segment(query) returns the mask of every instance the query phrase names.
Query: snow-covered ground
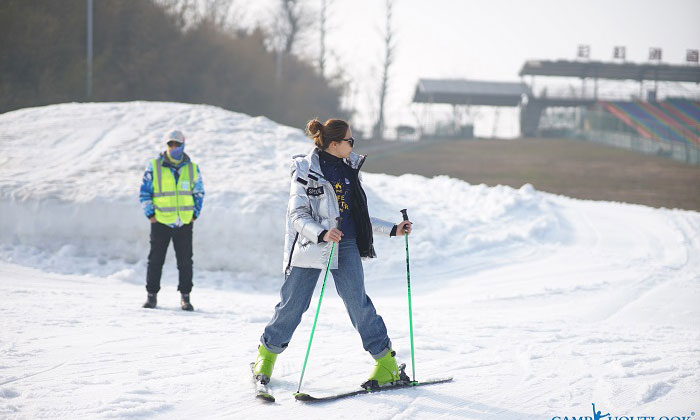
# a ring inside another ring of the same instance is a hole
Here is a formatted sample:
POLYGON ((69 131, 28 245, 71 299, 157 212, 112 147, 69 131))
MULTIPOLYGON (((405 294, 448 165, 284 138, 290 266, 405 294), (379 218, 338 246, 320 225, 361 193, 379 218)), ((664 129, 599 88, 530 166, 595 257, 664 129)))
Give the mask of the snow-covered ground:
MULTIPOLYGON (((279 357, 271 386, 278 403, 266 406, 253 398, 248 363, 253 359, 260 334, 272 314, 280 283, 290 156, 308 151, 312 143, 297 129, 208 106, 166 103, 67 104, 20 110, 0 116, 0 419, 196 418, 375 419, 544 419, 593 416, 591 405, 613 416, 700 417, 700 213, 624 204, 576 200, 540 192, 527 185, 519 189, 473 185, 446 177, 364 175, 372 215, 399 222, 401 208, 407 208, 416 228, 410 239, 417 380, 454 375, 454 383, 358 397, 321 405, 304 405, 293 400, 314 315, 316 297, 286 352, 279 357), (148 160, 164 148, 161 137, 170 128, 181 128, 187 136, 186 151, 201 167, 206 193, 202 217, 195 222, 195 313, 179 311, 174 255, 168 253, 157 311, 142 309, 149 225, 138 204, 138 188, 148 160)), ((371 370, 372 360, 365 352, 331 283, 327 289, 302 390, 321 395, 355 388, 371 370)), ((368 291, 388 327, 398 357, 411 366, 403 239, 375 238, 379 259, 364 263, 368 291)))

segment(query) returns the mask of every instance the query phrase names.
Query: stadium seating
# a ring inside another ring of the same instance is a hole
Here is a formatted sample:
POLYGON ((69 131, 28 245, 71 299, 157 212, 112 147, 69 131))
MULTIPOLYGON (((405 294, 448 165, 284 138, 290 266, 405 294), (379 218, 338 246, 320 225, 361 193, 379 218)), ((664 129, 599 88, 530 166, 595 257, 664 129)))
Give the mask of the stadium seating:
POLYGON ((688 124, 700 125, 700 102, 686 100, 684 99, 670 99, 663 102, 662 106, 670 112, 677 116, 682 121, 688 124))
POLYGON ((639 133, 642 137, 691 144, 700 145, 700 136, 698 132, 700 125, 700 103, 684 100, 673 100, 661 102, 643 102, 639 101, 629 102, 618 101, 614 102, 601 101, 602 108, 609 112, 630 127, 639 133))

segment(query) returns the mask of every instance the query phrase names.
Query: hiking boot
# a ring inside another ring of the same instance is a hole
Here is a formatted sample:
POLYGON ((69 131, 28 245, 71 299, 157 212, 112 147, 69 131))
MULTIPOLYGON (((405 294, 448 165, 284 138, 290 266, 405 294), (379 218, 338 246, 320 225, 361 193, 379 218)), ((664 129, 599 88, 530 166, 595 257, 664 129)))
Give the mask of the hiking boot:
POLYGON ((181 309, 187 311, 193 311, 194 309, 191 303, 190 302, 190 294, 183 294, 185 293, 181 294, 181 309))
POLYGON ((151 309, 156 307, 157 303, 157 294, 155 293, 148 293, 147 297, 147 301, 143 304, 142 308, 149 308, 151 309))

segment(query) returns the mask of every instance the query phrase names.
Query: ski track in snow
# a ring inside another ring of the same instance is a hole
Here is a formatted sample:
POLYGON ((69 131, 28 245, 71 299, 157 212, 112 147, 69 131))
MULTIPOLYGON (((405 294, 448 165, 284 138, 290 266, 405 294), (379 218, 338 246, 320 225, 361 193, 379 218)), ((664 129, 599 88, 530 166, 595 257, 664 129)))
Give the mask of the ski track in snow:
MULTIPOLYGON (((364 174, 372 214, 391 220, 405 206, 417 226, 410 243, 417 379, 455 376, 453 383, 394 391, 312 406, 293 401, 321 285, 288 350, 279 357, 270 387, 278 402, 269 406, 254 399, 248 364, 254 357, 258 339, 277 302, 289 155, 306 152, 309 145, 298 130, 208 106, 138 102, 123 104, 71 104, 29 109, 0 115, 0 154, 4 161, 0 182, 0 292, 3 298, 0 340, 0 419, 233 419, 255 417, 299 419, 550 419, 554 416, 589 416, 591 403, 615 415, 689 415, 700 410, 700 213, 570 199, 523 188, 474 186, 450 178, 364 174), (172 251, 166 260, 158 310, 143 310, 147 227, 137 202, 138 184, 148 158, 157 154, 160 134, 177 125, 188 135, 188 151, 202 166, 207 193, 203 215, 196 228, 194 314, 180 311, 172 251), (34 151, 51 147, 56 159, 39 158, 34 151)), ((302 390, 316 396, 347 391, 364 381, 372 366, 329 279, 302 390)), ((411 367, 403 239, 374 238, 380 259, 365 263, 368 292, 385 321, 400 361, 411 367)))

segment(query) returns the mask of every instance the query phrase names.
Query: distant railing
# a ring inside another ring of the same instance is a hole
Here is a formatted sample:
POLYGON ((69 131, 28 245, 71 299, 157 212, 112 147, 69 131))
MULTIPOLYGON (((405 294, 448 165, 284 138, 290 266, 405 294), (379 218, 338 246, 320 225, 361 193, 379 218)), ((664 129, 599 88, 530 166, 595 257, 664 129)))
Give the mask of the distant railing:
POLYGON ((588 131, 579 130, 577 137, 587 140, 620 148, 632 150, 650 155, 664 156, 672 159, 690 164, 700 165, 700 149, 692 145, 678 142, 673 142, 665 140, 649 139, 633 134, 619 132, 601 131, 592 130, 588 131))

